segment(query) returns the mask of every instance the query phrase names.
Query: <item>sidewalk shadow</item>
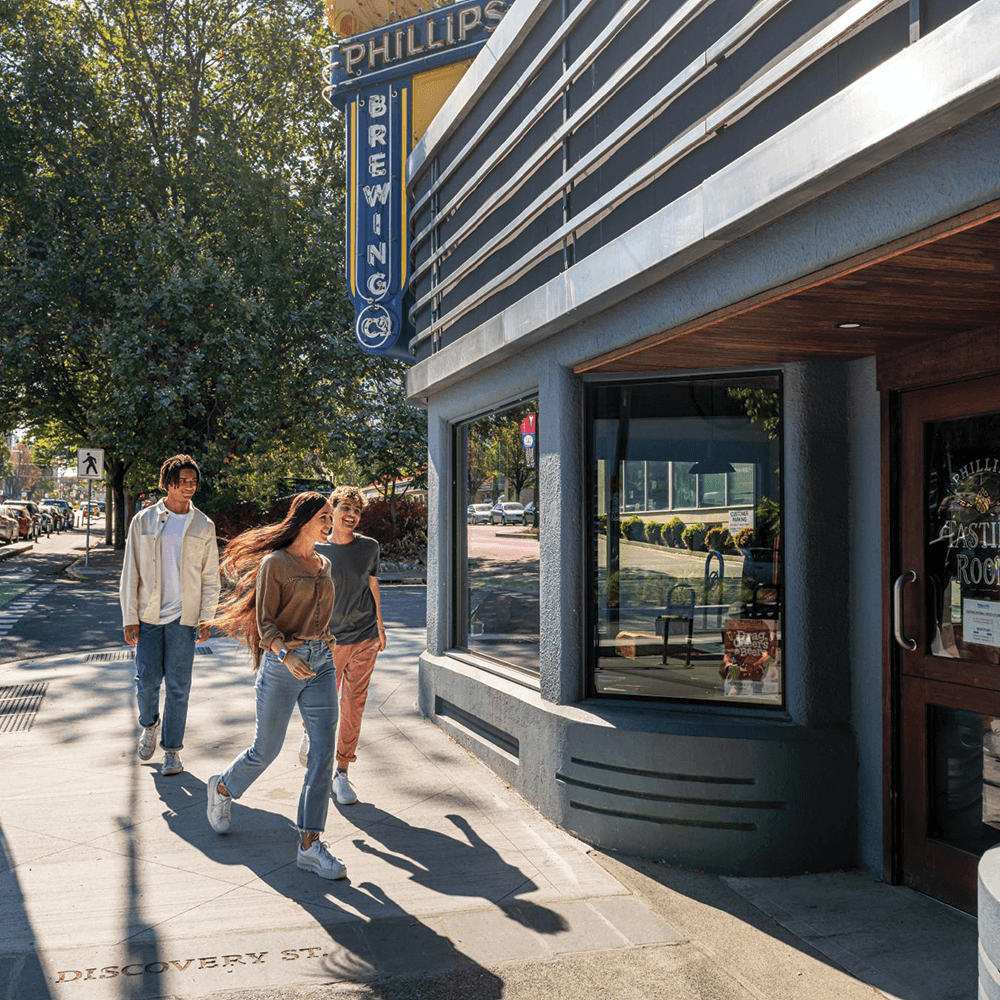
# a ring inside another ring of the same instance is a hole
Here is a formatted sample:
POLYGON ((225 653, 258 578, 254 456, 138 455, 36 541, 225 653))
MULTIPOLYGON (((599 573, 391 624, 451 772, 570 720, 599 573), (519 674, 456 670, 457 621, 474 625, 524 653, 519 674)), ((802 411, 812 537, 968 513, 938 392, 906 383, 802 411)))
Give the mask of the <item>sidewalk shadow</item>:
POLYGON ((466 818, 458 814, 446 814, 444 818, 451 822, 462 837, 456 837, 440 831, 416 826, 373 805, 367 804, 340 811, 370 838, 378 841, 386 849, 382 850, 359 838, 352 841, 358 850, 378 858, 410 875, 413 881, 438 893, 465 897, 476 895, 493 904, 512 920, 519 920, 540 934, 559 934, 569 929, 561 915, 520 896, 537 889, 537 884, 519 869, 505 861, 473 828, 466 818), (493 888, 492 892, 475 888, 484 884, 493 888), (355 822, 364 819, 364 825, 355 822))
POLYGON ((0 898, 2 902, 3 921, 0 927, 0 952, 3 956, 0 966, 0 997, 30 997, 39 1000, 49 1000, 52 996, 36 945, 22 949, 13 935, 35 942, 35 937, 17 871, 17 866, 2 827, 0 827, 0 898))
POLYGON ((388 985, 392 976, 460 973, 474 978, 476 1000, 501 1000, 503 981, 457 949, 448 938, 434 931, 396 902, 380 886, 366 880, 355 884, 350 878, 328 882, 295 866, 295 830, 289 817, 240 802, 232 803, 233 830, 222 837, 210 830, 204 812, 207 790, 206 783, 185 771, 180 780, 153 775, 157 790, 168 810, 164 816, 173 832, 218 864, 244 866, 264 884, 297 905, 328 936, 331 946, 315 969, 314 978, 322 982, 336 981, 365 982, 366 997, 397 997, 398 989, 388 985))

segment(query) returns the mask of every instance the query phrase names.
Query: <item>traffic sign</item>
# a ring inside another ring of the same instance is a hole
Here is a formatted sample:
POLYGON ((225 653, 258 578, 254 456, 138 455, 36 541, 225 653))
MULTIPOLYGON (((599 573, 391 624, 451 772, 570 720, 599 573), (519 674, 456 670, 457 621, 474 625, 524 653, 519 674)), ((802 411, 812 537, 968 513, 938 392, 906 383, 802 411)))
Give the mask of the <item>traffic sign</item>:
POLYGON ((80 448, 78 454, 77 478, 98 479, 103 478, 104 456, 104 450, 95 448, 80 448))

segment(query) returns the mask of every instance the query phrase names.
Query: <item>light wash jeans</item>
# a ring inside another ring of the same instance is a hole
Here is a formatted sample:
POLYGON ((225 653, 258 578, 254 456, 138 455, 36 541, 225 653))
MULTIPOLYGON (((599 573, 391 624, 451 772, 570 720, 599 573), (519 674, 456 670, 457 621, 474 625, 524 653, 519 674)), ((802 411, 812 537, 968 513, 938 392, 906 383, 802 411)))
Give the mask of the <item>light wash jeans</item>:
POLYGON ((338 712, 336 674, 331 653, 325 641, 313 640, 293 649, 294 653, 307 661, 315 673, 314 677, 303 680, 296 679, 283 663, 270 651, 264 653, 256 678, 256 728, 253 744, 236 758, 221 776, 221 782, 234 799, 238 799, 277 757, 281 750, 293 710, 297 705, 310 740, 310 752, 298 806, 297 825, 300 832, 323 833, 330 799, 338 712))
POLYGON ((148 728, 160 721, 159 701, 161 683, 165 688, 165 692, 160 745, 163 749, 177 751, 182 750, 192 677, 192 669, 197 627, 182 625, 179 619, 161 626, 139 622, 139 635, 135 653, 135 683, 140 725, 148 728))

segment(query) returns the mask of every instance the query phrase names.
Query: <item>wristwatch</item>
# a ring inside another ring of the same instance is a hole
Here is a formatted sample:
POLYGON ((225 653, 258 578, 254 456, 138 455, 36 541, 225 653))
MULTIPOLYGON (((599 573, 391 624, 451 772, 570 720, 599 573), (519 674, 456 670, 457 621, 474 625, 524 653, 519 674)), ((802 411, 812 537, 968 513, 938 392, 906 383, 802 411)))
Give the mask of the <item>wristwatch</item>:
POLYGON ((284 662, 287 655, 288 655, 288 651, 286 648, 282 647, 277 654, 279 661, 284 662))

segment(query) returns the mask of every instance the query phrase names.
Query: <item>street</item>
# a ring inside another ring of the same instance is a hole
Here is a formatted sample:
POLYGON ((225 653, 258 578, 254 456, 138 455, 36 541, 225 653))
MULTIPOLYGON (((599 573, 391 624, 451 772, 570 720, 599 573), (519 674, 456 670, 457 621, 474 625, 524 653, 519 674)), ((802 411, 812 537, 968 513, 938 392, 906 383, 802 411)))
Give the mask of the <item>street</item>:
MULTIPOLYGON (((0 663, 119 645, 123 646, 118 590, 121 555, 103 544, 104 518, 91 521, 90 554, 91 568, 108 571, 88 579, 74 579, 65 570, 85 555, 86 529, 75 529, 40 539, 29 552, 0 561, 0 663)), ((416 627, 426 622, 424 585, 381 585, 383 617, 390 634, 393 627, 416 627)))

